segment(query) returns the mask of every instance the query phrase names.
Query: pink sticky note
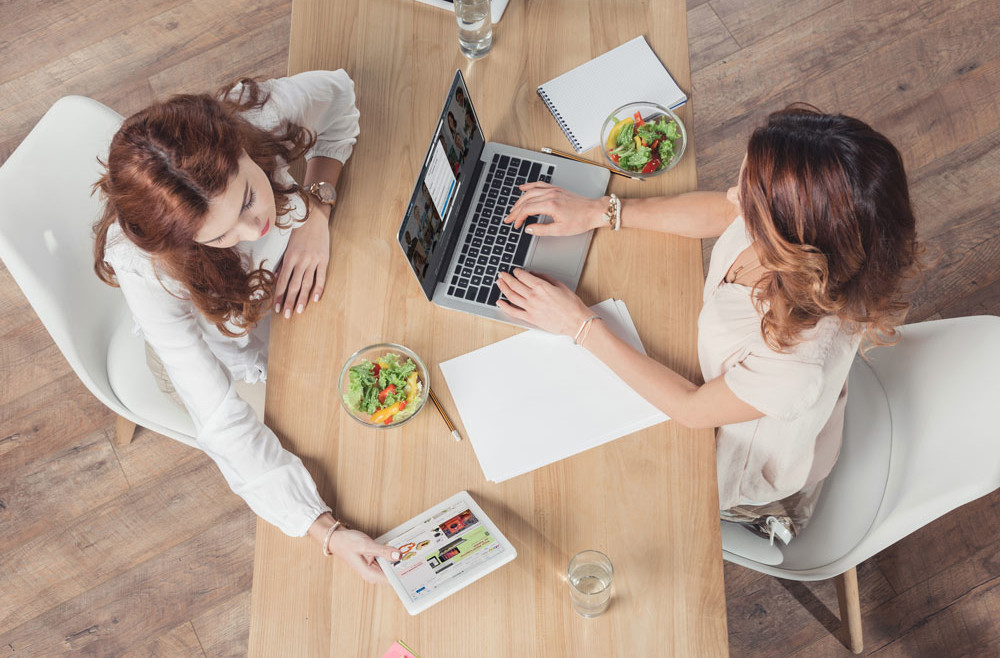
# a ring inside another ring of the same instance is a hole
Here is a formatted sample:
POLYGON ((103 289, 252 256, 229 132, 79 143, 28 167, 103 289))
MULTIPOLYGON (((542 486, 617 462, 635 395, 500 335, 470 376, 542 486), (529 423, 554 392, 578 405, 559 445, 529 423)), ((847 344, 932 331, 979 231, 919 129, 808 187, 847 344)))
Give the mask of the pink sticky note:
POLYGON ((389 649, 381 658, 418 658, 415 654, 410 651, 406 646, 397 641, 389 649))

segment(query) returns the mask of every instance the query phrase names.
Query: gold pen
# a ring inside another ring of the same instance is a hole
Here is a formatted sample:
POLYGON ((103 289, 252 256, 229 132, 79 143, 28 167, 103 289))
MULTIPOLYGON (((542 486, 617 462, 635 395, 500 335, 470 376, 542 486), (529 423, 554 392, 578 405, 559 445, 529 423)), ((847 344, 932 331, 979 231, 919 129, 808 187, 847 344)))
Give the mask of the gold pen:
POLYGON ((432 402, 443 419, 446 425, 457 442, 463 439, 462 438, 437 398, 432 389, 429 389, 429 397, 432 402))
POLYGON ((564 152, 552 149, 548 147, 544 147, 540 150, 544 153, 554 155, 572 160, 605 168, 613 174, 635 181, 644 182, 643 178, 629 175, 602 164, 564 152))

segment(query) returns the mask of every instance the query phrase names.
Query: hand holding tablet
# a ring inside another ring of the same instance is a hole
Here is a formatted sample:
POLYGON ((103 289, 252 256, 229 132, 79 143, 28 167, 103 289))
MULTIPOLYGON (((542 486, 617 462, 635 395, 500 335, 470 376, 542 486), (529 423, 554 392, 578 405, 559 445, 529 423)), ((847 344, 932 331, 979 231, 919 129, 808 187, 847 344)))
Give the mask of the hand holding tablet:
POLYGON ((391 562, 382 558, 377 559, 388 580, 410 614, 415 615, 480 578, 514 559, 518 553, 466 491, 462 491, 375 540, 398 549, 401 554, 399 561, 391 562))

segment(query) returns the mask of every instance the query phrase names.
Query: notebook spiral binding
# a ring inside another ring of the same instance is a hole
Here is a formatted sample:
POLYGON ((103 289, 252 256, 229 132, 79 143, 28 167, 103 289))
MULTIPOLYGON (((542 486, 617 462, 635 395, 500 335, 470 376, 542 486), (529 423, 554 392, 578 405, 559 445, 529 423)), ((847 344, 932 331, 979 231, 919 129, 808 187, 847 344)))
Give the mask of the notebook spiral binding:
POLYGON ((537 92, 555 119, 557 123, 577 153, 583 152, 582 146, 575 136, 570 130, 557 109, 548 97, 548 95, 542 87, 538 87, 537 92))

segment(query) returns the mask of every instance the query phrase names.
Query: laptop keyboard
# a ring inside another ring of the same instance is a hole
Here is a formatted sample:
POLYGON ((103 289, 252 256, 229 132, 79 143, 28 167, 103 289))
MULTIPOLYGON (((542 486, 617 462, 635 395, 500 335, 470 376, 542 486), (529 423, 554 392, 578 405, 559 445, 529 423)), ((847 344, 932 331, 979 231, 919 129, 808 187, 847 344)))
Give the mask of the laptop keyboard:
POLYGON ((469 224, 468 231, 461 246, 455 272, 449 284, 448 295, 471 301, 495 306, 501 294, 496 282, 498 274, 524 265, 533 237, 523 231, 524 227, 537 222, 537 216, 528 218, 520 229, 515 230, 512 225, 501 222, 522 193, 517 186, 529 182, 550 182, 554 166, 505 155, 495 154, 486 175, 486 181, 469 224))

